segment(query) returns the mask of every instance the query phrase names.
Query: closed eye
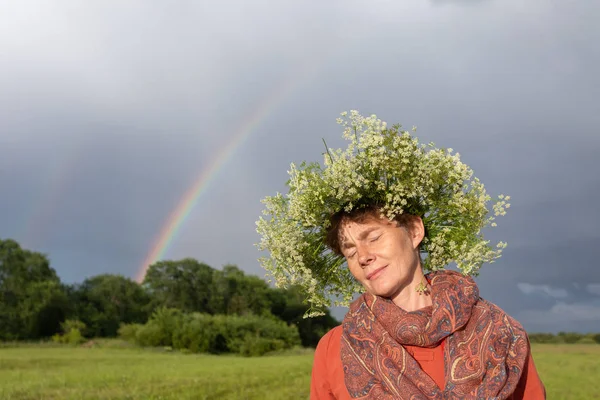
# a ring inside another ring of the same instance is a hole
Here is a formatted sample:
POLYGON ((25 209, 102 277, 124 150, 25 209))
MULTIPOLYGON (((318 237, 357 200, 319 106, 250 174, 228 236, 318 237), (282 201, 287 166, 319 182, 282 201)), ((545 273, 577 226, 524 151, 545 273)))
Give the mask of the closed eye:
POLYGON ((370 242, 374 242, 378 240, 382 235, 381 234, 371 239, 370 238, 370 242))
POLYGON ((346 258, 350 258, 354 256, 356 254, 357 250, 355 245, 351 243, 344 243, 342 246, 342 255, 346 258))

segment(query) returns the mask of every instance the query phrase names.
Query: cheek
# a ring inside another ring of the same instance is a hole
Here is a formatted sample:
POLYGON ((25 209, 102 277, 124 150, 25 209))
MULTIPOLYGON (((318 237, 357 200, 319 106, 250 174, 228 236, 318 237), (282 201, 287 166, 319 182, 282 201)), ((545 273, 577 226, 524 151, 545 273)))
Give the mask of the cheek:
POLYGON ((360 281, 364 278, 363 273, 363 269, 359 266, 352 263, 346 263, 348 264, 348 268, 350 272, 354 277, 356 279, 360 281))

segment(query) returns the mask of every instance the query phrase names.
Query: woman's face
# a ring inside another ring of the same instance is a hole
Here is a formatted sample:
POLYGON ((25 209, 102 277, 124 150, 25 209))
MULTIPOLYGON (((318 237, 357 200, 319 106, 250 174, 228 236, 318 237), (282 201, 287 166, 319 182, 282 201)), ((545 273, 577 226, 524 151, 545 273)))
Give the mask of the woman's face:
POLYGON ((400 226, 386 218, 373 217, 359 223, 350 221, 343 223, 341 227, 341 249, 353 276, 363 285, 367 292, 393 300, 402 290, 410 284, 421 279, 416 273, 420 268, 419 246, 424 234, 423 224, 420 218, 415 217, 413 226, 409 229, 400 226))

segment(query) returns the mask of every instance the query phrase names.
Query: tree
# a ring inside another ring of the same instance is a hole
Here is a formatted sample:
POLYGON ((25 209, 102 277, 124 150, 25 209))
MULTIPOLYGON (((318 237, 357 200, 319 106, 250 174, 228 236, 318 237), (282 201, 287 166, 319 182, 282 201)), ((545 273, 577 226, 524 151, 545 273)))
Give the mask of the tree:
POLYGON ((142 284, 151 296, 152 309, 161 306, 169 308, 176 308, 185 312, 199 312, 214 313, 210 306, 213 282, 213 275, 214 271, 211 267, 192 258, 187 258, 182 260, 172 261, 160 261, 150 265, 142 284))
POLYGON ((50 337, 61 330, 61 324, 66 318, 71 310, 71 307, 64 286, 55 281, 47 280, 43 281, 32 282, 26 289, 26 295, 21 302, 20 312, 19 316, 23 323, 25 333, 22 337, 32 339, 50 337))
POLYGON ((121 323, 144 323, 148 317, 147 311, 150 300, 148 295, 139 284, 130 279, 120 275, 102 274, 87 279, 81 284, 71 288, 71 298, 76 307, 75 316, 86 325, 85 336, 92 336, 111 337, 116 335, 121 323))
POLYGON ((51 335, 59 331, 60 325, 68 311, 68 305, 65 292, 55 271, 50 266, 48 258, 40 253, 22 249, 15 240, 0 240, 0 339, 8 340, 25 339, 34 339, 51 335))
POLYGON ((211 302, 211 311, 215 314, 226 314, 243 315, 248 314, 263 315, 271 313, 271 303, 269 295, 271 290, 266 282, 258 277, 246 274, 235 265, 225 265, 222 271, 215 270, 213 274, 213 280, 211 302))

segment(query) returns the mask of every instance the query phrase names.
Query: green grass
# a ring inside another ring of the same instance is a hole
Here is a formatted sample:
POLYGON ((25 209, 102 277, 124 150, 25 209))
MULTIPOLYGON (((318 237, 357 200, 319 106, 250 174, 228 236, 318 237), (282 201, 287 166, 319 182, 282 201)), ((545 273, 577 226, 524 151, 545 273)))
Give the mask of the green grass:
POLYGON ((0 398, 9 400, 42 399, 240 399, 304 399, 308 397, 307 386, 309 382, 312 360, 312 354, 274 356, 258 358, 180 354, 137 349, 101 348, 83 348, 19 347, 0 349, 0 398))
POLYGON ((533 344, 532 352, 536 366, 547 391, 547 398, 553 400, 578 399, 587 400, 600 399, 600 345, 594 344, 533 344))
MULTIPOLYGON (((75 348, 32 345, 0 348, 0 399, 12 400, 51 399, 234 399, 238 400, 249 399, 308 399, 312 355, 311 351, 298 351, 281 355, 257 358, 198 355, 123 347, 118 341, 102 341, 100 347, 86 348, 75 348)), ((533 345, 534 358, 550 399, 600 399, 600 390, 596 382, 600 379, 600 345, 533 345)))

